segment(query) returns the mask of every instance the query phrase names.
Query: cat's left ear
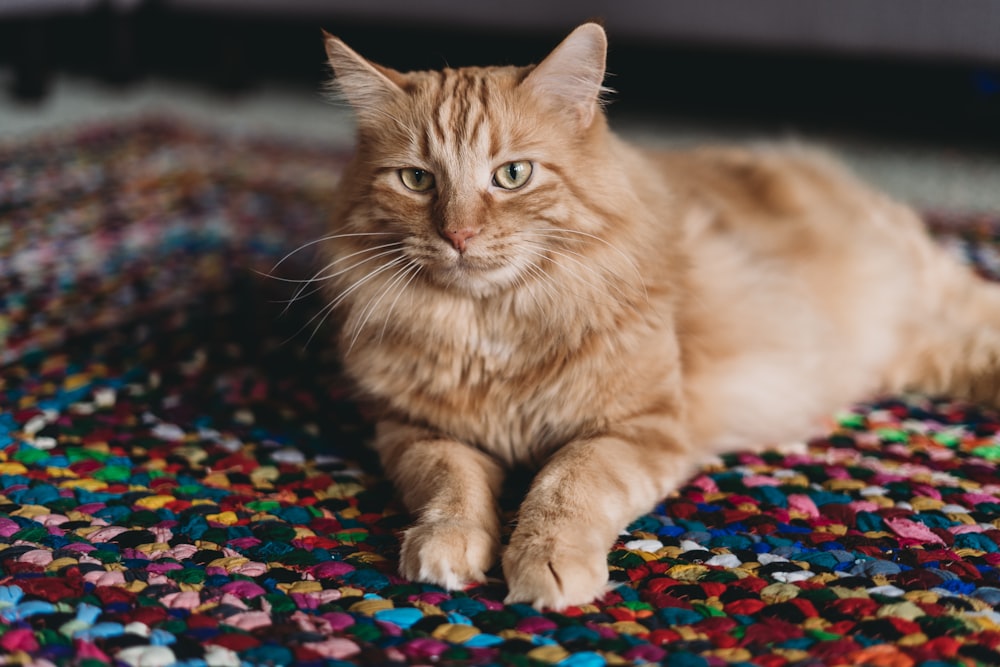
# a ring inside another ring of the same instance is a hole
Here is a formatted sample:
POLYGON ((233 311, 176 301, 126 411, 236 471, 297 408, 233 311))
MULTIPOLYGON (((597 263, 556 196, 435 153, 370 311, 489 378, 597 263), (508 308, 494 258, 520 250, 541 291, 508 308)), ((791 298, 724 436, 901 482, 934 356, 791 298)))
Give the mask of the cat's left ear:
POLYGON ((544 99, 550 99, 562 108, 572 110, 583 129, 590 126, 600 106, 601 94, 607 90, 603 85, 606 64, 607 40, 604 29, 598 23, 587 23, 578 27, 568 36, 538 65, 529 74, 521 84, 544 99))
POLYGON ((394 70, 371 62, 364 58, 339 39, 323 31, 324 41, 329 63, 334 73, 333 89, 342 95, 350 104, 359 118, 376 118, 380 116, 379 110, 396 97, 404 94, 402 87, 404 80, 403 75, 394 70))

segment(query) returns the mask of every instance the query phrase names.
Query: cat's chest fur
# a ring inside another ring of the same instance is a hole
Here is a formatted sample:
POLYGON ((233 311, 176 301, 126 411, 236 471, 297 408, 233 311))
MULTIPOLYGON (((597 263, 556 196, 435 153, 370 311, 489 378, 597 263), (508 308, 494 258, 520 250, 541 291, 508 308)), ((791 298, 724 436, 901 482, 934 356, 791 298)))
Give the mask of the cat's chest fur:
POLYGON ((390 418, 421 425, 476 446, 511 464, 535 462, 570 439, 597 428, 600 418, 581 418, 577 405, 585 404, 593 383, 579 381, 588 357, 600 354, 586 332, 560 338, 557 344, 536 332, 532 323, 514 312, 481 308, 473 304, 439 303, 412 310, 394 323, 385 336, 345 355, 345 367, 366 395, 375 399, 390 418))

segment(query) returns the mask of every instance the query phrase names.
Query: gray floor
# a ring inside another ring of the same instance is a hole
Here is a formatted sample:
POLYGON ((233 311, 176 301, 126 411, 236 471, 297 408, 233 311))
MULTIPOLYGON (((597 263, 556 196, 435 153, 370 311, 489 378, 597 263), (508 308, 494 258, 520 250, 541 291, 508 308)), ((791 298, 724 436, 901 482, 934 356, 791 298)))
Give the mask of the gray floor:
MULTIPOLYGON (((76 123, 125 118, 145 113, 169 113, 234 132, 255 132, 348 142, 353 134, 351 119, 346 110, 324 100, 320 93, 294 88, 269 87, 236 96, 225 96, 199 87, 161 81, 148 81, 122 89, 106 87, 90 79, 63 77, 55 81, 51 92, 40 104, 20 104, 0 92, 0 141, 4 143, 37 133, 72 127, 76 123)), ((820 144, 839 154, 867 179, 900 198, 922 208, 938 210, 1000 212, 1000 154, 970 150, 949 150, 936 146, 831 136, 762 136, 752 127, 726 130, 658 117, 616 117, 616 130, 634 140, 653 147, 704 142, 792 138, 820 144)), ((5 90, 10 73, 0 69, 0 91, 5 90)))

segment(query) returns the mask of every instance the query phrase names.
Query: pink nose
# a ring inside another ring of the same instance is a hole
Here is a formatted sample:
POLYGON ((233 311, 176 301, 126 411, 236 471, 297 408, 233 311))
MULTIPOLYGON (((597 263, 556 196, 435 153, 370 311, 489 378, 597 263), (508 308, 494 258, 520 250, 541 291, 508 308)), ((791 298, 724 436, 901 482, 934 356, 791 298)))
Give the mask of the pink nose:
POLYGON ((468 240, 477 234, 477 230, 470 228, 463 228, 458 230, 446 229, 441 232, 443 237, 451 243, 455 249, 461 253, 466 251, 468 240))

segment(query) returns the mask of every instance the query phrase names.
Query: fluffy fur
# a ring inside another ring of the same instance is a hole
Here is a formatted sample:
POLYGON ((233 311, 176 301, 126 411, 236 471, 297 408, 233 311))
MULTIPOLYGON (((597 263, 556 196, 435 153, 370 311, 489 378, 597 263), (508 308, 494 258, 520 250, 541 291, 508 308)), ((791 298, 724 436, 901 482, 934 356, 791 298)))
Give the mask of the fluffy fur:
POLYGON ((538 469, 502 558, 510 600, 556 609, 590 601, 607 586, 606 552, 623 526, 675 489, 707 455, 737 448, 758 448, 802 440, 833 410, 874 393, 914 389, 997 403, 1000 342, 1000 291, 974 277, 931 242, 912 211, 867 187, 825 156, 798 146, 707 149, 655 154, 628 145, 611 133, 600 105, 606 44, 603 28, 589 23, 578 28, 538 66, 402 73, 370 63, 330 35, 325 42, 340 91, 357 112, 358 150, 343 179, 331 236, 323 241, 330 263, 312 279, 328 283, 346 371, 377 411, 376 450, 415 522, 403 536, 399 570, 405 577, 455 588, 483 579, 500 555, 499 494, 506 470, 525 463, 538 469), (519 189, 502 188, 497 172, 517 162, 530 164, 531 175, 519 189))

